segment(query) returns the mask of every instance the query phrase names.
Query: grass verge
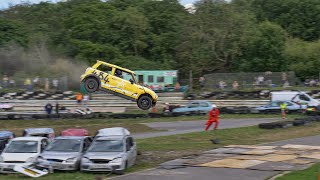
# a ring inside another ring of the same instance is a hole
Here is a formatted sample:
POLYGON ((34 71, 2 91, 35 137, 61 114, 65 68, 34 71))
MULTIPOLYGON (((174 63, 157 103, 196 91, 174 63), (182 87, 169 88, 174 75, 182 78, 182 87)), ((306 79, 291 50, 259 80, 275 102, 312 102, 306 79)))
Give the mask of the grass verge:
POLYGON ((320 163, 316 164, 307 169, 299 171, 297 171, 286 174, 283 176, 276 178, 276 180, 318 180, 320 176, 320 163))
MULTIPOLYGON (((136 165, 128 170, 128 172, 132 172, 148 168, 154 167, 163 162, 174 159, 192 155, 211 149, 232 144, 256 144, 276 141, 314 135, 318 135, 320 130, 320 123, 313 123, 307 126, 297 127, 292 127, 285 129, 274 129, 272 130, 260 129, 256 126, 230 129, 224 129, 215 131, 191 133, 187 134, 167 136, 137 140, 138 148, 141 153, 142 154, 138 156, 136 165), (217 138, 221 140, 221 144, 212 144, 209 140, 213 138, 217 138)), ((47 179, 51 180, 62 179, 77 179, 82 180, 93 179, 98 176, 105 178, 109 176, 105 174, 97 174, 74 172, 59 172, 52 174, 37 179, 47 179)), ((0 179, 31 179, 21 175, 1 175, 0 179)), ((307 177, 302 179, 308 179, 307 177)))

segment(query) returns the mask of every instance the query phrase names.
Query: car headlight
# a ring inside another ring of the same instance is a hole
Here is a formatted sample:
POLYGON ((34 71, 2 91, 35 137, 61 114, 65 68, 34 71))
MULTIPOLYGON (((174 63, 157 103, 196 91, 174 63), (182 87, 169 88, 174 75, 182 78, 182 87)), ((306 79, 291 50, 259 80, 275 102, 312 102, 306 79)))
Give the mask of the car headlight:
POLYGON ((81 159, 81 162, 84 163, 89 163, 91 161, 87 158, 85 157, 81 159))
POLYGON ((35 161, 36 159, 36 157, 31 157, 26 160, 27 163, 31 163, 35 161))
POLYGON ((78 159, 75 157, 71 158, 68 158, 65 162, 67 163, 74 162, 78 159))
POLYGON ((114 159, 109 163, 121 163, 122 162, 122 158, 120 157, 114 159))

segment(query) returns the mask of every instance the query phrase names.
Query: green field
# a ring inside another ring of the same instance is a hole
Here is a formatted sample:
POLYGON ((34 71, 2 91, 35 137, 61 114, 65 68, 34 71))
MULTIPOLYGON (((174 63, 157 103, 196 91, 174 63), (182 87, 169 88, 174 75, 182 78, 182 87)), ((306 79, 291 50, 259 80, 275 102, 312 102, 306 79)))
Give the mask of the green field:
POLYGON ((280 177, 276 178, 276 180, 319 180, 320 176, 320 164, 318 163, 309 168, 305 170, 292 172, 280 177))

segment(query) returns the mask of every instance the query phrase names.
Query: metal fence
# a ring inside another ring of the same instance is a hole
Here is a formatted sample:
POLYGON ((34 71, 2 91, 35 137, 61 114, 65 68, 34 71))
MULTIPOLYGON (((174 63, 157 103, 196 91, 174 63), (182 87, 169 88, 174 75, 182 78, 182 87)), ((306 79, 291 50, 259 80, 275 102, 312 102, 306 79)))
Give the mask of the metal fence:
MULTIPOLYGON (((249 89, 268 88, 285 88, 294 86, 298 86, 302 85, 301 81, 296 77, 294 72, 257 72, 253 73, 216 73, 204 75, 202 78, 192 78, 192 84, 193 88, 197 89, 199 88, 210 89, 233 90, 249 89)), ((181 84, 190 84, 190 80, 185 79, 181 80, 181 84)))
POLYGON ((13 78, 4 76, 1 78, 0 89, 0 90, 4 91, 15 90, 23 90, 34 91, 38 90, 51 91, 65 91, 69 89, 72 85, 68 79, 68 77, 50 78, 37 77, 33 78, 27 78, 29 77, 23 78, 13 78))

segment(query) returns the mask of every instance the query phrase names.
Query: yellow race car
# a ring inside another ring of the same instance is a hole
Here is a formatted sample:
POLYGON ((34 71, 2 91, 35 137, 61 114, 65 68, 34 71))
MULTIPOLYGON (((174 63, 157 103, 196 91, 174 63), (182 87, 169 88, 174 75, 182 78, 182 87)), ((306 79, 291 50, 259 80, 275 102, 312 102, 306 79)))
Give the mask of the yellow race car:
POLYGON ((141 109, 146 110, 150 108, 156 104, 158 96, 155 92, 150 89, 137 84, 135 78, 135 74, 133 71, 111 64, 99 60, 91 67, 87 68, 85 72, 81 77, 81 81, 84 85, 84 88, 87 92, 92 93, 101 90, 121 97, 127 99, 137 102, 138 107, 141 109))

